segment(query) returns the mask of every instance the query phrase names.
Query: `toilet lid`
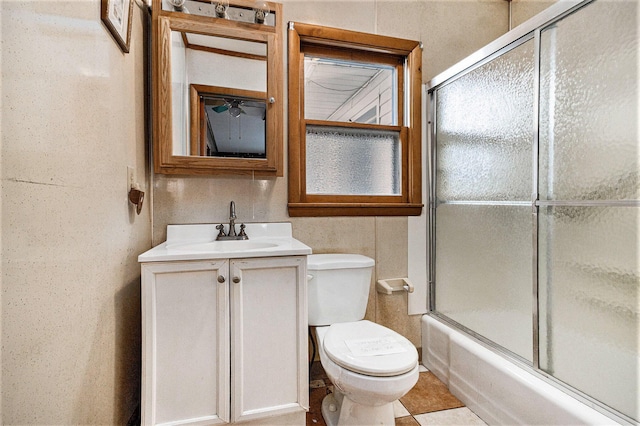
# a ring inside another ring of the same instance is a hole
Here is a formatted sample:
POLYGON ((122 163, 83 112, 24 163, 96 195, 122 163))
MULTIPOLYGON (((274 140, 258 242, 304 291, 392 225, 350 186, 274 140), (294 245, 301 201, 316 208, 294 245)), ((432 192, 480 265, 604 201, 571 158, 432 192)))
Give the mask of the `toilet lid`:
POLYGON ((412 370, 417 365, 418 355, 415 346, 407 339, 394 331, 373 322, 364 320, 355 322, 339 323, 331 325, 324 336, 323 347, 326 353, 332 361, 344 368, 360 374, 372 376, 393 376, 402 374, 412 370))

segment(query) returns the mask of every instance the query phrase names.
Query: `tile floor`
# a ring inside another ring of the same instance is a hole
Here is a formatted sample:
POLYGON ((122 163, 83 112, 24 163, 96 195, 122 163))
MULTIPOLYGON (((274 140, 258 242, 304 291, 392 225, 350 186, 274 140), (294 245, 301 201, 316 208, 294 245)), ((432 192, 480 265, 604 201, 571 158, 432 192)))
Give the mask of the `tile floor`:
MULTIPOLYGON (((447 387, 430 372, 421 366, 420 376, 417 383, 410 392, 394 404, 394 409, 397 426, 439 425, 485 425, 485 423, 448 391, 447 387)), ((314 362, 310 372, 310 409, 307 415, 306 426, 326 426, 321 414, 321 401, 327 393, 331 392, 333 388, 322 367, 320 362, 314 362)))

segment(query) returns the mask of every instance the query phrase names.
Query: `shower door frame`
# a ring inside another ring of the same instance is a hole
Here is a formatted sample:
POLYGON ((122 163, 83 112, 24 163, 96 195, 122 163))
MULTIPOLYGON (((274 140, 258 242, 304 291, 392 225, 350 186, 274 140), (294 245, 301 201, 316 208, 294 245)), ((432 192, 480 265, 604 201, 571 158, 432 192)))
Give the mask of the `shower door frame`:
POLYGON ((550 26, 595 1, 596 0, 567 0, 555 3, 539 14, 515 28, 435 77, 425 85, 425 96, 428 133, 427 164, 428 172, 428 256, 428 314, 468 334, 495 352, 500 354, 531 373, 616 421, 623 423, 635 424, 635 420, 595 399, 589 395, 556 378, 540 368, 538 261, 538 215, 540 207, 579 206, 577 207, 615 206, 640 207, 640 200, 591 200, 584 201, 540 200, 538 191, 539 177, 539 137, 541 32, 550 26), (496 202, 447 202, 451 204, 530 206, 532 219, 532 331, 533 353, 531 362, 452 319, 436 311, 436 287, 435 276, 436 246, 436 160, 437 156, 436 137, 436 119, 437 89, 482 66, 533 38, 534 45, 533 93, 532 154, 532 189, 530 201, 496 202))

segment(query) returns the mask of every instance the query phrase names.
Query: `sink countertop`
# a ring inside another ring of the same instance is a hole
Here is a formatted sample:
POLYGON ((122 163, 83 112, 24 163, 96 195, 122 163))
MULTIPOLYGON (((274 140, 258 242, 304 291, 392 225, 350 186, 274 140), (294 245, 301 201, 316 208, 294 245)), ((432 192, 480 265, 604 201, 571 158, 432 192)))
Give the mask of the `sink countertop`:
MULTIPOLYGON (((281 256, 308 255, 312 253, 311 248, 292 237, 292 228, 290 223, 280 222, 282 223, 246 223, 245 231, 249 238, 246 243, 260 246, 263 242, 266 247, 261 247, 244 250, 238 249, 231 251, 211 251, 193 248, 201 244, 203 248, 214 242, 218 233, 217 224, 167 225, 167 240, 138 256, 138 262, 196 260, 281 256)), ((225 233, 228 229, 228 224, 225 224, 225 233)), ((239 222, 235 228, 239 232, 239 222)))

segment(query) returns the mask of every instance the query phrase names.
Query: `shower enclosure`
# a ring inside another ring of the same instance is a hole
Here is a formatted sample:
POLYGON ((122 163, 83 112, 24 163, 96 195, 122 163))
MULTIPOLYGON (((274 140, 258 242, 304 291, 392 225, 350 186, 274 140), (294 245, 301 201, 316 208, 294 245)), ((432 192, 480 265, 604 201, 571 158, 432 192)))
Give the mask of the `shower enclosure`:
POLYGON ((639 382, 640 376, 640 224, 639 37, 640 13, 638 0, 595 0, 555 5, 431 81, 428 88, 431 130, 430 167, 430 309, 433 315, 469 333, 512 360, 618 420, 640 422, 639 382))

